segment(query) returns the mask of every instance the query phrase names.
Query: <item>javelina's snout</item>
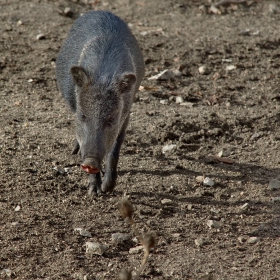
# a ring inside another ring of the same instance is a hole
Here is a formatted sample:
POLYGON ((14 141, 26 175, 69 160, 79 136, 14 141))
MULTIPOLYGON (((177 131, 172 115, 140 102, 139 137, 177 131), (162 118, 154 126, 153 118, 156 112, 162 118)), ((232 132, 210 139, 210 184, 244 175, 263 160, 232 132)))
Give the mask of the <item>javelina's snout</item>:
POLYGON ((81 165, 82 170, 90 174, 96 174, 100 172, 100 165, 97 159, 93 158, 86 158, 81 165))

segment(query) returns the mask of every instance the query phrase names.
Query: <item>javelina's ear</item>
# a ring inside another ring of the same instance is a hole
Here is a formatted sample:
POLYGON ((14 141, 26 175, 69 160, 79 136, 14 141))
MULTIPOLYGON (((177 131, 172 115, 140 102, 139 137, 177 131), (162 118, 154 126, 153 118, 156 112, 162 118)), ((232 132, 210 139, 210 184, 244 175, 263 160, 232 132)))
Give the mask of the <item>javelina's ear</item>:
POLYGON ((136 78, 135 74, 131 73, 126 73, 122 75, 118 85, 121 93, 126 93, 130 91, 132 87, 135 83, 136 82, 136 78))
POLYGON ((89 83, 89 79, 88 75, 83 67, 78 66, 75 66, 71 67, 71 73, 74 80, 78 86, 82 88, 84 86, 89 83))

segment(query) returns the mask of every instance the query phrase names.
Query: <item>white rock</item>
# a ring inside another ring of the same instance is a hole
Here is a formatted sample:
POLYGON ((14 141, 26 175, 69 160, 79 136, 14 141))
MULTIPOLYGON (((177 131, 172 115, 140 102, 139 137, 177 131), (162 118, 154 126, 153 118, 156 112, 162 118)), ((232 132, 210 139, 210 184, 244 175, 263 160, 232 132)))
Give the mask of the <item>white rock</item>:
POLYGON ((99 255, 103 255, 104 253, 108 248, 108 246, 107 245, 101 244, 97 242, 86 242, 86 253, 90 255, 94 255, 92 254, 99 255))
POLYGON ((198 70, 200 74, 205 75, 209 74, 210 72, 209 68, 205 65, 201 65, 203 66, 200 66, 198 70))
POLYGON ((66 173, 65 172, 64 168, 63 168, 59 166, 56 166, 52 169, 54 170, 58 172, 58 173, 62 175, 66 173))
POLYGON ((206 243, 205 239, 201 237, 202 238, 199 238, 195 239, 195 244, 199 247, 200 247, 206 244, 206 243))
POLYGON ((15 207, 17 208, 14 209, 14 211, 18 212, 21 208, 19 205, 15 207))
POLYGON ((166 99, 162 99, 161 98, 160 103, 164 105, 168 105, 168 100, 166 99))
POLYGON ((129 249, 129 254, 138 254, 142 252, 143 250, 143 246, 137 246, 129 249))
POLYGON ((247 241, 247 243, 251 244, 255 244, 255 243, 259 242, 260 238, 258 237, 249 237, 247 241))
POLYGON ((242 244, 247 241, 248 238, 245 236, 239 236, 238 239, 238 241, 242 244))
POLYGON ((208 186, 213 186, 214 185, 214 181, 207 177, 205 179, 204 177, 203 184, 203 185, 208 186))
POLYGON ((235 70, 237 67, 234 65, 228 65, 227 67, 226 65, 226 70, 229 71, 235 70))
POLYGON ((88 237, 92 237, 91 233, 81 228, 76 228, 75 227, 74 232, 78 232, 81 236, 88 237))
POLYGON ((243 204, 240 208, 241 210, 245 210, 249 208, 249 203, 247 203, 243 204))
POLYGON ((125 241, 130 239, 130 236, 128 234, 118 233, 113 233, 111 239, 112 237, 112 242, 118 244, 123 243, 125 241))
POLYGON ((162 149, 162 153, 165 154, 167 152, 169 152, 174 149, 177 145, 173 144, 169 144, 171 145, 165 145, 162 149))
POLYGON ((226 157, 230 155, 230 151, 225 150, 221 150, 218 154, 219 157, 226 157))
POLYGON ((185 106, 190 108, 194 106, 194 104, 190 102, 184 102, 180 103, 181 106, 185 106))
POLYGON ((176 99, 176 103, 180 104, 181 103, 184 101, 182 97, 183 96, 177 96, 176 99))
POLYGON ((36 40, 40 40, 45 39, 45 35, 43 34, 39 34, 36 36, 36 40))
POLYGON ((170 199, 163 199, 162 198, 161 203, 165 205, 166 204, 172 204, 172 200, 170 199))
POLYGON ((270 190, 276 190, 280 189, 280 180, 276 179, 272 179, 269 181, 268 188, 270 190))
POLYGON ((208 220, 207 222, 207 226, 210 228, 220 228, 220 223, 214 220, 208 220))
POLYGON ((147 79, 150 80, 169 80, 174 77, 174 73, 170 70, 165 70, 161 72, 160 73, 149 78, 147 79))
POLYGON ((203 183, 204 179, 204 176, 197 176, 196 179, 197 182, 202 183, 203 183))

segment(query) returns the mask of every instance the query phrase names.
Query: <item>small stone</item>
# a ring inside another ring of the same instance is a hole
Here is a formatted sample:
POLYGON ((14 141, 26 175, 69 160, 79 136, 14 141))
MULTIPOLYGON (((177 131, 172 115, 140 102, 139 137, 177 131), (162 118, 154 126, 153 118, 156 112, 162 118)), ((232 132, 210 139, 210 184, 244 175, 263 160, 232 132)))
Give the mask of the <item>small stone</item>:
POLYGON ((166 99, 161 99, 160 102, 160 104, 167 105, 168 105, 168 100, 166 99))
POLYGON ((61 174, 59 175, 64 175, 66 173, 64 169, 65 168, 63 168, 59 166, 56 166, 52 169, 55 170, 57 173, 57 175, 61 174))
POLYGON ((70 7, 66 7, 64 10, 64 15, 68 17, 72 17, 74 13, 73 12, 70 7))
POLYGON ((182 72, 178 70, 174 70, 173 73, 175 77, 179 77, 182 76, 182 72))
POLYGON ((207 226, 210 228, 220 228, 220 223, 214 220, 208 220, 207 222, 207 226))
POLYGON ((130 236, 127 234, 119 233, 113 233, 111 237, 113 243, 117 244, 124 243, 122 242, 126 241, 130 239, 130 236))
POLYGON ((183 96, 177 96, 176 99, 176 103, 179 104, 183 102, 184 101, 182 97, 183 96))
POLYGON ((248 238, 247 243, 252 244, 254 244, 260 241, 260 238, 258 237, 249 237, 249 240, 248 238))
POLYGON ((249 207, 249 203, 247 203, 243 204, 240 208, 242 210, 247 210, 249 207))
POLYGON ((258 140, 256 139, 260 138, 260 134, 259 133, 255 133, 251 136, 250 140, 258 140))
POLYGON ((228 157, 230 155, 230 151, 225 150, 221 150, 218 154, 219 157, 228 157))
POLYGON ((22 25, 22 21, 20 20, 18 20, 17 25, 18 26, 22 25))
POLYGON ((162 198, 161 203, 165 205, 168 204, 172 204, 173 201, 170 199, 163 199, 162 198))
POLYGON ((280 188, 280 180, 276 179, 272 179, 269 181, 268 188, 270 190, 279 190, 280 188))
POLYGON ((190 102, 183 102, 179 104, 182 106, 183 106, 191 108, 195 105, 194 104, 190 102))
POLYGON ((139 245, 141 246, 137 246, 129 249, 129 254, 138 254, 142 252, 143 250, 143 246, 139 245))
POLYGON ((86 242, 86 253, 90 255, 94 255, 92 254, 99 255, 103 255, 104 253, 108 248, 108 246, 107 245, 101 244, 97 242, 86 242))
POLYGON ((197 182, 202 183, 203 183, 203 182, 205 178, 204 176, 197 176, 196 179, 197 182))
POLYGON ((177 145, 173 144, 169 144, 171 145, 165 145, 162 149, 162 153, 165 154, 167 152, 169 152, 174 149, 177 145))
POLYGON ((64 169, 65 173, 70 173, 72 169, 70 168, 72 167, 65 167, 64 169))
POLYGON ((42 40, 46 38, 44 34, 39 34, 36 36, 36 40, 42 40))
POLYGON ((210 69, 205 65, 201 66, 200 66, 198 70, 199 70, 199 73, 203 75, 207 75, 210 74, 210 69))
POLYGON ((81 236, 88 237, 92 237, 91 233, 81 228, 76 228, 75 227, 74 232, 78 232, 81 236))
POLYGON ((18 205, 19 206, 15 206, 17 207, 13 210, 17 212, 20 211, 21 207, 18 205))
POLYGON ((161 80, 159 81, 169 80, 173 78, 174 77, 174 73, 170 70, 165 70, 161 72, 160 73, 149 78, 147 79, 150 80, 161 80))
POLYGON ((199 247, 200 247, 206 244, 206 242, 204 238, 200 237, 200 238, 195 239, 195 245, 199 247))
POLYGON ((18 226, 19 224, 19 222, 12 222, 11 225, 14 226, 18 226))
POLYGON ((239 236, 238 239, 238 241, 242 244, 246 242, 248 238, 245 236, 239 236))
POLYGON ((205 179, 204 177, 203 184, 203 185, 208 186, 212 186, 210 187, 214 186, 214 183, 210 178, 206 177, 205 179))
POLYGON ((193 205, 192 204, 188 204, 187 207, 187 208, 190 212, 193 208, 193 205))
POLYGON ((226 70, 229 71, 235 70, 237 67, 234 65, 228 65, 227 67, 226 65, 226 70))

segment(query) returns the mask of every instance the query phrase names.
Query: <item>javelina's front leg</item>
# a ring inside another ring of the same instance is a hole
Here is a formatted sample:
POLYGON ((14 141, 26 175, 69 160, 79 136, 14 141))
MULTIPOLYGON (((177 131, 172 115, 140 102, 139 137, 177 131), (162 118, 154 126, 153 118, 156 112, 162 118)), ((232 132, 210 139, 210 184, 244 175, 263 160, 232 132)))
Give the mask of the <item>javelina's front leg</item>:
POLYGON ((75 142, 74 147, 72 151, 72 155, 73 155, 78 153, 80 148, 79 144, 77 140, 75 140, 75 142))
POLYGON ((112 192, 116 184, 117 176, 117 168, 119 157, 120 149, 125 137, 125 133, 128 122, 128 119, 127 119, 112 149, 107 156, 106 161, 105 177, 104 178, 101 189, 104 192, 112 192))
POLYGON ((89 177, 89 187, 88 194, 91 195, 95 193, 96 194, 102 193, 101 192, 101 185, 102 181, 101 180, 101 175, 99 171, 97 174, 90 174, 89 177))

